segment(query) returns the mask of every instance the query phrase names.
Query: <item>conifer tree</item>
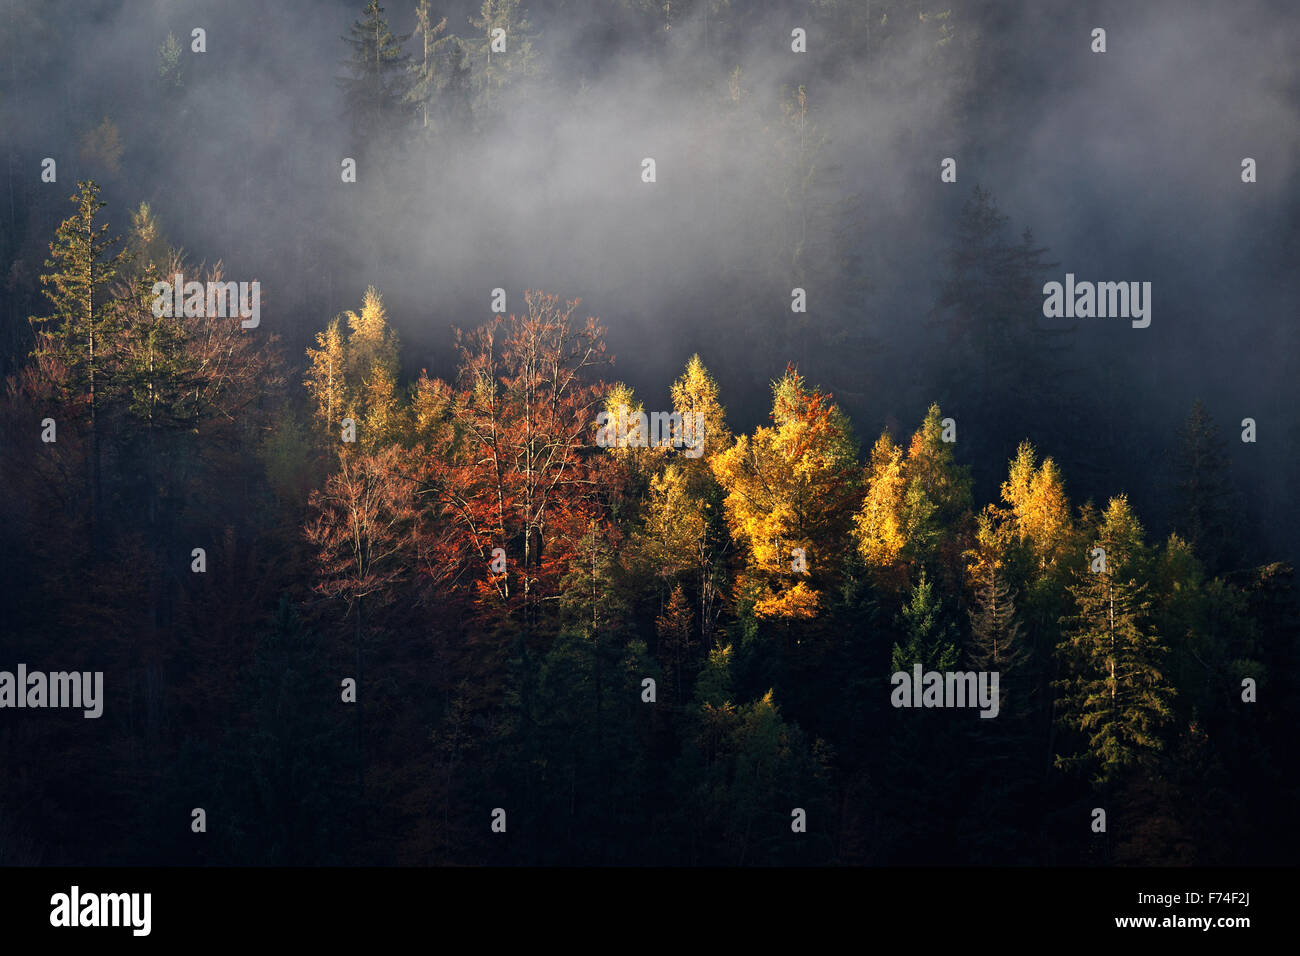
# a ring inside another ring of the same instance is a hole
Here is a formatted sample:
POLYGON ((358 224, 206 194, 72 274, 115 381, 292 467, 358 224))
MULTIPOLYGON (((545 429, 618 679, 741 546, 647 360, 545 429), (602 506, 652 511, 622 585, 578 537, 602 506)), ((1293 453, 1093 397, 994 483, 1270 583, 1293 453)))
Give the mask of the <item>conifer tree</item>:
POLYGON ((826 584, 840 578, 848 529, 861 499, 856 445, 848 419, 823 391, 809 388, 792 367, 773 385, 772 427, 759 428, 753 436, 740 436, 729 449, 715 457, 710 466, 727 495, 724 503, 733 537, 746 548, 749 582, 767 595, 755 599, 759 617, 808 618, 817 616, 822 605, 820 591, 826 584))
POLYGON ((309 364, 304 384, 313 400, 315 417, 327 432, 336 429, 348 406, 347 371, 347 344, 340 317, 335 317, 326 329, 316 335, 316 349, 307 348, 309 364))
POLYGON ((703 424, 704 453, 697 458, 687 458, 684 466, 695 476, 703 477, 709 473, 708 462, 713 456, 730 447, 732 436, 726 422, 725 409, 720 402, 718 385, 703 363, 699 355, 695 354, 689 360, 681 376, 672 384, 670 391, 674 412, 681 415, 686 428, 692 428, 698 414, 703 424))
POLYGON ((903 451, 886 430, 880 436, 873 447, 867 469, 867 493, 861 509, 855 517, 854 535, 858 550, 868 567, 879 569, 890 568, 900 560, 907 541, 903 514, 907 485, 903 470, 903 451))
POLYGON ((350 37, 342 38, 351 46, 352 56, 344 64, 350 74, 341 80, 345 102, 360 144, 391 140, 405 127, 411 116, 410 94, 411 78, 407 64, 410 56, 401 49, 408 36, 393 34, 378 0, 370 0, 363 11, 364 18, 353 23, 350 37))
POLYGON ((499 110, 510 92, 537 75, 539 69, 532 43, 535 35, 519 0, 483 0, 478 17, 470 17, 470 23, 480 35, 474 42, 472 53, 474 66, 472 77, 475 93, 475 112, 490 113, 499 110), (497 38, 504 39, 505 52, 492 49, 497 38))
POLYGON ((689 660, 692 646, 692 611, 680 584, 673 588, 667 603, 655 620, 655 628, 658 641, 658 657, 668 678, 671 703, 678 704, 683 701, 683 673, 689 660))
POLYGON ((181 89, 182 83, 182 69, 181 65, 182 49, 180 44, 174 34, 169 31, 166 39, 159 47, 157 51, 157 73, 159 77, 161 86, 168 91, 181 89))
POLYGON ((1077 753, 1057 756, 1058 767, 1089 766, 1097 783, 1106 783, 1121 769, 1143 762, 1162 749, 1161 728, 1172 715, 1171 702, 1174 692, 1163 670, 1168 647, 1151 626, 1142 529, 1123 495, 1111 499, 1098 528, 1095 546, 1104 550, 1104 567, 1094 564, 1094 556, 1069 587, 1075 606, 1058 649, 1064 676, 1057 683, 1059 712, 1062 723, 1083 735, 1082 747, 1077 753))
POLYGON ((943 616, 941 596, 937 595, 923 568, 905 606, 901 609, 898 622, 905 636, 902 642, 894 644, 891 656, 891 666, 894 672, 902 671, 911 672, 915 664, 921 664, 924 671, 947 671, 957 663, 959 652, 952 626, 943 616))
POLYGON ((398 369, 399 341, 396 333, 389 324, 382 297, 373 285, 366 289, 361 312, 348 311, 344 314, 348 324, 347 383, 354 405, 350 410, 363 415, 367 411, 366 399, 367 383, 373 379, 376 370, 382 369, 395 379, 398 369))
POLYGON ((172 249, 162 232, 160 224, 149 203, 143 201, 132 213, 132 227, 127 239, 126 248, 130 256, 134 269, 138 272, 148 271, 151 267, 160 272, 170 264, 172 249))
POLYGON ((422 44, 422 56, 420 62, 412 66, 413 81, 406 97, 415 105, 419 113, 421 126, 426 130, 430 128, 430 108, 439 90, 439 78, 444 71, 439 65, 439 45, 445 43, 447 37, 439 38, 448 24, 445 16, 434 25, 429 10, 429 0, 420 0, 416 10, 417 25, 414 33, 420 36, 422 44))
POLYGON ((1072 330, 1048 326, 1041 319, 1041 290, 1044 277, 1055 265, 1044 260, 1045 249, 1036 245, 1028 229, 1017 243, 1009 236, 1008 220, 989 193, 977 187, 963 208, 948 258, 948 272, 930 319, 943 345, 937 346, 945 364, 936 371, 951 383, 979 382, 979 388, 943 397, 943 404, 959 404, 974 419, 996 425, 971 436, 969 449, 980 473, 981 485, 993 478, 986 463, 1012 451, 1014 438, 1039 425, 1070 420, 1071 410, 1062 406, 1068 344, 1072 330))
POLYGON ((1062 477, 1056 464, 1051 457, 1036 465, 1036 452, 1031 442, 1023 441, 1009 467, 1008 477, 1001 487, 1001 497, 1011 511, 1012 523, 1021 542, 1028 547, 1034 558, 1035 567, 1041 571, 1055 566, 1061 558, 1072 536, 1073 529, 1062 477))
POLYGON ((1177 457, 1178 479, 1174 528, 1189 545, 1211 575, 1224 570, 1224 560, 1235 558, 1237 536, 1230 509, 1232 493, 1224 444, 1213 421, 1198 399, 1180 431, 1180 446, 1177 457))
POLYGON ((969 655, 973 666, 980 670, 1004 672, 1019 666, 1027 656, 1021 639, 1021 626, 1016 614, 1015 595, 1005 580, 1005 573, 996 562, 988 561, 981 565, 974 583, 975 588, 971 607, 969 611, 972 639, 969 655))
POLYGON ((91 433, 91 469, 92 515, 97 517, 102 493, 100 416, 114 383, 112 376, 121 313, 109 289, 129 258, 125 250, 109 254, 118 239, 107 239, 108 224, 96 225, 97 212, 107 204, 99 199, 99 186, 93 181, 81 181, 72 200, 78 211, 59 225, 45 265, 50 271, 40 277, 51 306, 49 314, 30 318, 36 336, 31 354, 41 375, 49 379, 65 402, 74 398, 84 403, 91 433))

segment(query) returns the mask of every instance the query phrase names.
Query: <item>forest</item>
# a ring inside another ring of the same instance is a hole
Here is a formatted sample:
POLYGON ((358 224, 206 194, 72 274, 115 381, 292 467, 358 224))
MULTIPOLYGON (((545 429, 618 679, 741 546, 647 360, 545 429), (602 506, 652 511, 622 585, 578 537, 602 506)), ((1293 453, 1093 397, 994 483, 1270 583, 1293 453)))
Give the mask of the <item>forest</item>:
MULTIPOLYGON (((1297 640, 1293 334, 1236 353, 1198 279, 1173 293, 1180 258, 1133 260, 1066 243, 1064 266, 973 177, 943 183, 939 167, 989 117, 987 97, 1022 97, 994 55, 1035 20, 975 1, 658 2, 445 4, 328 4, 333 20, 289 40, 305 11, 251 12, 237 25, 187 3, 152 14, 129 73, 40 117, 3 97, 11 139, 0 318, 0 670, 103 671, 103 713, 0 710, 0 863, 11 865, 1259 865, 1295 859, 1297 640), (336 142, 230 76, 280 41, 311 46, 336 87, 305 110, 335 110, 336 142), (1044 317, 1043 284, 1066 275, 1146 280, 1150 325, 1044 317), (957 707, 898 707, 890 678, 913 669, 998 674, 996 717, 957 707), (898 159, 932 129, 947 130, 891 194, 853 172, 854 136, 882 136, 898 159), (843 133, 856 88, 913 112, 885 133, 843 133), (644 130, 682 124, 679 136, 616 144, 625 108, 601 83, 644 107, 644 130), (645 440, 638 416, 694 424, 700 443, 645 440), (255 283, 254 313, 213 307, 213 283, 255 283), (782 67, 796 25, 823 54, 782 67), (235 101, 254 111, 228 148, 205 143, 225 135, 235 101), (587 128, 601 160, 564 170, 587 128)), ((97 1, 74 27, 56 3, 11 14, 3 27, 11 95, 67 54, 57 30, 134 34, 139 11, 97 1)), ((1260 315, 1294 291, 1295 185, 1251 223, 1273 241, 1231 279, 1260 315)), ((1089 56, 1085 16, 1072 41, 1089 56)))

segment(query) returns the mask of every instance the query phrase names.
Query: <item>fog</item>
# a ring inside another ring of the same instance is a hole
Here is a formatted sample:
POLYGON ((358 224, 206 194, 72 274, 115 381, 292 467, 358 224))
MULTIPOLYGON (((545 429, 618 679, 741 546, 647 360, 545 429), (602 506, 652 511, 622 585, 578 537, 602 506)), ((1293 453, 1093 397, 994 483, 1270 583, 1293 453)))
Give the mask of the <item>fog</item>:
MULTIPOLYGON (((473 132, 439 131, 428 141, 357 142, 338 85, 360 3, 5 2, 1 114, 8 173, 6 341, 14 341, 34 305, 18 275, 30 285, 78 178, 100 181, 114 233, 127 231, 130 209, 149 201, 169 238, 197 261, 224 261, 228 278, 262 281, 262 332, 279 335, 292 362, 336 312, 358 307, 366 285, 379 287, 402 341, 405 373, 454 374, 452 326, 470 327, 488 319, 491 289, 503 287, 515 312, 529 288, 578 299, 607 326, 615 378, 629 382, 649 407, 666 407, 669 383, 696 350, 717 376, 736 428, 749 429, 766 418, 767 384, 791 361, 845 405, 865 443, 887 423, 910 431, 932 398, 949 394, 960 422, 963 397, 997 383, 939 381, 930 316, 960 212, 977 184, 992 193, 1014 237, 1028 227, 1056 267, 1048 279, 1152 282, 1152 325, 1142 330, 1116 319, 1081 319, 1075 338, 1073 400, 1124 437, 1105 451, 1106 486, 1078 488, 1088 495, 1131 490, 1147 514, 1162 515, 1164 478, 1177 427, 1200 396, 1220 424, 1248 511, 1272 549, 1296 554, 1288 490, 1297 479, 1295 316, 1300 120, 1293 3, 877 3, 894 25, 857 10, 883 38, 859 50, 832 29, 837 3, 674 3, 669 30, 620 3, 547 2, 529 7, 538 74, 502 95, 500 110, 478 111, 473 132), (117 169, 78 147, 105 116, 119 128, 123 150, 117 169), (166 90, 158 74, 158 49, 170 31, 181 44, 182 87, 166 90), (807 116, 783 122, 781 104, 805 87, 807 116), (791 314, 790 289, 807 288, 809 314, 791 314), (1258 444, 1237 441, 1243 417, 1259 422, 1258 444), (58 159, 57 184, 40 182, 41 159, 58 159), (792 28, 806 28, 808 53, 791 53, 792 28), (940 182, 943 158, 957 159, 957 183, 940 182), (357 183, 340 181, 344 157, 357 159, 357 183), (206 53, 190 52, 192 28, 206 30, 206 53), (1257 183, 1242 183, 1242 158, 1257 161, 1257 183), (1091 52, 1093 28, 1106 29, 1106 53, 1091 52), (641 182, 643 158, 655 159, 656 182, 641 182)), ((434 4, 450 32, 474 40, 473 3, 434 4)), ((414 29, 414 2, 385 4, 396 33, 414 29)), ((419 60, 419 37, 405 46, 419 60)))

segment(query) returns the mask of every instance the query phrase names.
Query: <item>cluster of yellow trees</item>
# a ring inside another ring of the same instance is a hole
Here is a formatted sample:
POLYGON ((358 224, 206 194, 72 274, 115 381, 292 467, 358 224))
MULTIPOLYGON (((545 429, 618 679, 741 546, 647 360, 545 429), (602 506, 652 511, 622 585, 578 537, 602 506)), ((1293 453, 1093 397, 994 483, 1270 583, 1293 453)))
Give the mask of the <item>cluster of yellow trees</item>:
MULTIPOLYGON (((940 407, 933 405, 905 447, 886 430, 878 438, 865 465, 861 463, 850 422, 829 396, 811 387, 791 368, 774 384, 771 423, 734 438, 728 429, 716 384, 697 355, 671 389, 675 412, 702 411, 707 421, 705 455, 694 461, 661 449, 614 449, 644 471, 649 493, 643 530, 654 566, 671 575, 718 556, 706 553, 710 509, 721 505, 730 537, 744 552, 738 592, 752 602, 755 615, 768 618, 813 618, 820 612, 824 590, 840 577, 846 561, 855 557, 872 572, 878 583, 896 591, 907 586, 920 566, 972 579, 986 562, 1001 568, 1014 544, 1028 549, 1040 571, 1056 565, 1078 549, 1061 474, 1050 457, 1040 462, 1028 441, 1020 447, 1002 489, 1002 502, 973 515, 970 477, 954 460, 954 444, 944 441, 940 407)), ((618 384, 609 393, 610 409, 621 403, 640 409, 628 388, 618 384)))
MULTIPOLYGON (((849 419, 827 394, 810 386, 792 366, 772 385, 771 421, 748 435, 732 435, 716 382, 696 354, 671 388, 673 411, 689 421, 699 413, 705 424, 705 454, 695 459, 669 447, 613 447, 605 450, 624 467, 641 520, 634 550, 651 572, 667 580, 697 579, 701 634, 707 638, 717 610, 719 571, 738 547, 741 552, 735 594, 761 618, 811 619, 819 616, 826 589, 839 580, 849 559, 860 561, 884 589, 897 593, 910 586, 922 566, 958 588, 990 570, 1001 578, 1013 557, 1035 578, 1085 553, 1102 517, 1094 514, 1076 530, 1060 472, 1051 457, 1040 462, 1027 441, 1012 460, 999 503, 974 513, 968 472, 954 461, 954 444, 946 440, 939 406, 933 404, 906 446, 898 443, 888 430, 878 436, 864 465, 849 419)), ((358 445, 365 450, 446 440, 447 407, 457 400, 452 386, 422 375, 405 398, 397 386, 398 338, 388 323, 380 294, 371 286, 359 312, 348 311, 317 336, 305 380, 320 427, 335 437, 342 418, 355 421, 358 445)), ((622 405, 632 419, 644 408, 627 385, 615 382, 605 388, 604 406, 612 417, 622 405)), ((1120 496, 1109 507, 1127 513, 1127 502, 1120 496)))

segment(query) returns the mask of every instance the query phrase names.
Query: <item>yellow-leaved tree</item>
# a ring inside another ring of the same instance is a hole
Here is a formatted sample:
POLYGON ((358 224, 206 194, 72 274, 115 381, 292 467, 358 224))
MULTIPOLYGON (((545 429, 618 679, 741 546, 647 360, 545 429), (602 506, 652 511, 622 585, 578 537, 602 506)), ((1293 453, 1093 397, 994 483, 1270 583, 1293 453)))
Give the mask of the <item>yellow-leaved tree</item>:
POLYGON ((953 451, 954 425, 945 423, 938 405, 931 405, 904 453, 887 431, 876 442, 867 471, 867 489, 862 507, 854 517, 853 537, 860 555, 882 583, 900 588, 909 584, 911 567, 930 565, 948 578, 960 578, 962 550, 971 531, 971 482, 967 469, 956 464, 953 451))
POLYGON ((695 354, 689 360, 683 373, 673 384, 670 391, 674 413, 681 416, 684 427, 688 430, 688 437, 697 437, 704 445, 698 455, 685 455, 684 465, 694 484, 713 481, 709 463, 719 453, 729 448, 732 442, 732 436, 725 417, 725 410, 720 402, 718 385, 708 371, 699 355, 695 354), (704 433, 699 436, 692 436, 690 431, 698 422, 704 433))
POLYGON ((826 586, 840 577, 851 518, 861 501, 857 447, 847 418, 825 393, 810 388, 792 367, 773 386, 772 426, 758 428, 752 436, 740 436, 729 448, 713 457, 711 467, 726 495, 724 502, 729 529, 746 554, 741 588, 753 601, 754 615, 763 618, 810 618, 819 615, 826 586))
MULTIPOLYGON (((692 599, 693 612, 686 621, 688 644, 692 633, 698 633, 702 648, 711 649, 714 630, 721 612, 729 539, 722 515, 723 493, 708 464, 715 455, 729 447, 731 439, 717 385, 697 354, 670 388, 674 414, 681 417, 673 426, 681 429, 679 447, 671 454, 665 450, 644 463, 658 469, 648 480, 642 524, 634 538, 634 551, 643 559, 649 572, 657 576, 671 600, 686 600, 684 593, 672 599, 684 584, 692 599)), ((624 396, 616 385, 606 403, 630 401, 630 390, 624 396)), ((671 669, 674 661, 664 660, 664 666, 671 669)))
POLYGON ((878 439, 873 448, 867 471, 867 491, 862 508, 855 517, 855 537, 859 551, 868 565, 876 569, 890 568, 900 563, 906 542, 904 518, 904 509, 907 484, 903 469, 903 452, 887 430, 878 439))
POLYGON ((1047 570, 1058 564, 1066 552, 1073 553, 1070 546, 1074 533, 1062 476, 1052 457, 1045 458, 1041 465, 1036 466, 1036 451, 1030 442, 1024 440, 1019 447, 1015 458, 1011 461, 1008 478, 1001 487, 1002 498, 1010 509, 1014 527, 1019 538, 1029 549, 1039 570, 1047 570))
POLYGON ((389 326, 381 295, 372 285, 366 289, 361 312, 348 311, 332 320, 327 328, 316 335, 316 348, 307 349, 309 363, 304 383, 315 404, 314 415, 328 437, 337 438, 341 421, 348 417, 356 423, 358 444, 370 451, 396 442, 409 433, 408 411, 397 386, 399 342, 396 332, 389 326))

